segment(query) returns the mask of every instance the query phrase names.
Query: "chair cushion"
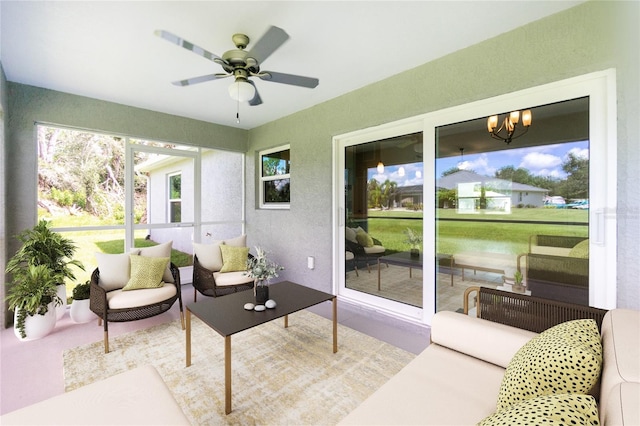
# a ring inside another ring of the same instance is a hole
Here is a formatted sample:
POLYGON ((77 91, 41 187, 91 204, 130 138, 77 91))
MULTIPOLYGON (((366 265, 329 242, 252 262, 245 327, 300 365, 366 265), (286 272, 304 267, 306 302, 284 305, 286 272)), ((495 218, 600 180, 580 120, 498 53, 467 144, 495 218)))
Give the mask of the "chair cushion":
POLYGON ((198 262, 205 268, 212 271, 218 271, 222 268, 223 262, 220 246, 224 241, 215 241, 215 242, 208 244, 193 243, 194 255, 198 257, 198 262))
POLYGON ((364 247, 364 250, 366 254, 381 254, 385 252, 385 247, 378 245, 373 245, 369 247, 364 247))
POLYGON ((227 286, 237 285, 246 283, 250 283, 255 280, 251 277, 250 277, 243 272, 238 271, 236 272, 228 272, 224 273, 220 272, 214 272, 213 276, 218 287, 227 286))
POLYGON ((357 234, 355 229, 347 227, 345 229, 345 238, 350 241, 356 243, 357 243, 357 237, 356 239, 357 234))
POLYGON ((497 409, 502 410, 522 401, 544 395, 567 393, 578 393, 587 394, 596 384, 599 378, 602 364, 602 348, 599 331, 595 320, 589 319, 565 322, 546 330, 526 343, 514 356, 505 371, 498 397, 497 409))
POLYGON ((246 235, 241 235, 241 236, 225 240, 218 240, 207 244, 193 243, 194 253, 197 258, 200 265, 209 270, 215 272, 220 271, 223 266, 223 260, 220 245, 226 245, 234 247, 246 247, 246 235))
POLYGON ((574 425, 599 425, 599 416, 597 404, 593 396, 572 394, 543 395, 514 405, 507 409, 499 411, 481 421, 478 425, 482 426, 551 424, 574 425))
POLYGON ((157 288, 164 285, 162 280, 164 272, 169 262, 169 257, 149 257, 137 255, 130 255, 131 267, 131 276, 127 283, 122 290, 124 291, 151 288, 157 288))
MULTIPOLYGON (((170 241, 165 243, 159 244, 155 246, 140 248, 139 252, 140 256, 167 258, 171 259, 172 247, 172 241, 170 241)), ((163 281, 169 283, 173 283, 174 281, 173 276, 170 269, 170 262, 168 262, 163 274, 163 281)))
POLYGON ((110 309, 125 309, 138 307, 162 302, 175 296, 177 292, 175 284, 169 284, 165 283, 162 287, 151 289, 143 289, 132 291, 115 290, 107 293, 107 300, 110 309))
POLYGON ((220 270, 221 273, 240 271, 246 271, 249 248, 247 247, 237 247, 225 245, 221 245, 220 248, 222 254, 223 264, 222 268, 220 270))
POLYGON ((139 250, 135 249, 136 250, 129 253, 117 254, 110 254, 99 252, 95 253, 99 271, 100 271, 99 281, 99 285, 107 291, 110 291, 123 288, 128 282, 130 275, 130 254, 138 254, 139 250))

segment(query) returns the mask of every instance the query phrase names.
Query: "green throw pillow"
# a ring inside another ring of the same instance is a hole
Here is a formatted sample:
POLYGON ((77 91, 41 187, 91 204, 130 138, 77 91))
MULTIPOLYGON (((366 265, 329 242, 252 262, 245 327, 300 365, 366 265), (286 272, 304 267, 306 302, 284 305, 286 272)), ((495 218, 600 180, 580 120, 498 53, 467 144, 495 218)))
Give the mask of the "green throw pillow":
POLYGON ((360 229, 359 228, 356 234, 356 239, 359 244, 365 247, 372 247, 374 244, 372 237, 369 236, 364 230, 360 229))
POLYGON ((246 271, 249 248, 247 247, 237 247, 225 245, 220 245, 221 254, 222 254, 223 265, 219 272, 246 271))
POLYGON ((162 280, 165 269, 169 261, 169 257, 150 257, 138 255, 130 255, 131 269, 131 276, 123 291, 141 289, 158 288, 164 285, 162 280))
POLYGON ((595 321, 590 319, 565 322, 546 330, 526 343, 513 357, 506 369, 499 392, 497 407, 501 411, 519 402, 544 395, 569 393, 576 394, 587 394, 594 386, 599 378, 602 362, 602 348, 599 330, 595 321))
POLYGON ((568 255, 569 257, 580 258, 588 259, 589 257, 589 241, 590 240, 586 239, 575 245, 571 250, 568 255))
POLYGON ((514 405, 507 409, 499 411, 481 421, 478 426, 491 426, 506 425, 510 426, 521 425, 538 425, 542 424, 557 425, 600 425, 597 405, 593 396, 587 395, 565 394, 557 395, 546 395, 530 399, 514 405))

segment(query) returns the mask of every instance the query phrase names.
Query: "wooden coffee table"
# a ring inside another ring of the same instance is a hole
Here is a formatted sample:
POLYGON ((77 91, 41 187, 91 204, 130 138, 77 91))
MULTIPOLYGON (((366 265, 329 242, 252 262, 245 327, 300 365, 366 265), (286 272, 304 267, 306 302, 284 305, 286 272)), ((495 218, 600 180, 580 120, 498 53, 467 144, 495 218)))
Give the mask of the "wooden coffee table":
POLYGON ((333 330, 333 353, 337 352, 338 348, 337 339, 337 300, 336 296, 290 282, 286 281, 269 285, 270 298, 276 301, 277 305, 274 309, 268 309, 261 312, 244 310, 245 303, 255 303, 253 291, 244 291, 214 298, 203 298, 198 302, 186 304, 186 367, 191 366, 191 313, 225 338, 225 414, 229 414, 231 410, 231 335, 280 318, 284 318, 284 328, 288 327, 288 315, 317 304, 327 301, 332 301, 333 330))

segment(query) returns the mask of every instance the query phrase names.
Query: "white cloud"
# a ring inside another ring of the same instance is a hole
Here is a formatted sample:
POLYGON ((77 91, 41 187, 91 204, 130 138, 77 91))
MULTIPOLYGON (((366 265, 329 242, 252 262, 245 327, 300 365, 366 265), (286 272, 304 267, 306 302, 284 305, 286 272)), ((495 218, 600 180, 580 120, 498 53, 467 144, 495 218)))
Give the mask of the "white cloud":
POLYGON ((458 168, 462 170, 472 170, 477 173, 482 175, 493 176, 497 169, 489 165, 489 157, 485 154, 481 154, 478 158, 472 161, 463 161, 458 164, 458 168))
POLYGON ((576 157, 582 159, 589 159, 589 149, 587 148, 572 148, 572 149, 568 151, 567 156, 568 158, 568 154, 572 154, 576 157))
POLYGON ((548 154, 537 152, 532 152, 527 154, 523 157, 522 161, 519 166, 520 167, 527 169, 531 171, 535 174, 540 174, 541 170, 550 169, 560 166, 562 163, 562 159, 556 155, 548 154))

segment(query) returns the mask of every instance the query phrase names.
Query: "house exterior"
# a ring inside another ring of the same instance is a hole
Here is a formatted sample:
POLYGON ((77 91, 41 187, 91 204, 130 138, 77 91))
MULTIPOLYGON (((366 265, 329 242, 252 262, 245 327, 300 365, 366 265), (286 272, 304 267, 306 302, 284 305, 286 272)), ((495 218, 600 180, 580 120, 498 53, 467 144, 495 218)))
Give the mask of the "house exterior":
MULTIPOLYGON (((0 119, 2 193, 3 207, 0 219, 1 257, 3 263, 17 248, 17 242, 11 237, 36 223, 36 145, 33 139, 33 122, 44 122, 88 129, 94 129, 246 154, 246 173, 235 177, 243 184, 246 231, 249 246, 267 243, 279 262, 288 265, 281 278, 334 293, 333 264, 334 243, 332 217, 334 211, 332 172, 334 165, 332 139, 334 135, 371 127, 420 114, 437 111, 584 74, 615 68, 616 76, 612 103, 616 105, 617 155, 613 169, 604 178, 615 180, 618 201, 604 217, 617 217, 617 229, 611 237, 617 246, 616 275, 608 285, 616 286, 618 307, 640 309, 640 294, 637 287, 640 222, 640 195, 636 182, 640 181, 639 80, 638 26, 639 4, 635 2, 611 2, 587 1, 565 11, 508 32, 331 100, 248 131, 12 82, 0 69, 0 119), (291 209, 284 211, 263 210, 257 207, 257 152, 286 143, 291 144, 291 209), (315 269, 306 269, 309 255, 317 259, 315 269), (519 54, 498 60, 497 52, 513 52, 519 54)), ((496 198, 508 195, 496 190, 496 198)), ((5 321, 11 320, 5 309, 5 321)))
POLYGON ((509 213, 512 207, 543 207, 548 190, 528 185, 497 178, 480 175, 471 171, 462 170, 445 176, 436 181, 436 187, 444 189, 457 191, 457 203, 456 207, 459 213, 472 213, 480 210, 483 196, 487 200, 483 210, 499 213, 509 213))

